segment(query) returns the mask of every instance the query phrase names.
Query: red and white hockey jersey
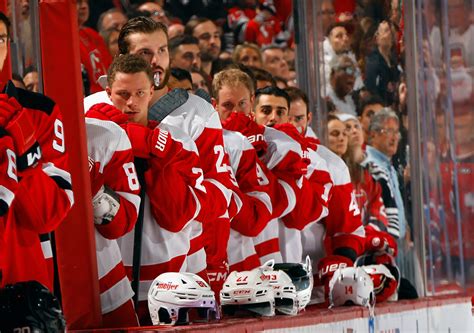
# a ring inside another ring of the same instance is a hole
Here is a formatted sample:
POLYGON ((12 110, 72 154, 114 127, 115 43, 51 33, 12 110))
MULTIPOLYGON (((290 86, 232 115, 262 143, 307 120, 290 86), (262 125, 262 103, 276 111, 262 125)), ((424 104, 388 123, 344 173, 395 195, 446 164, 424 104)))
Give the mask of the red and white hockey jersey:
POLYGON ((304 255, 310 255, 315 266, 326 254, 332 254, 336 250, 342 248, 348 248, 354 251, 354 255, 359 256, 364 250, 364 240, 365 234, 360 217, 360 210, 357 203, 350 178, 349 170, 343 160, 324 146, 318 144, 316 152, 326 161, 331 177, 333 184, 328 202, 329 214, 322 222, 322 224, 313 224, 304 229, 302 236, 303 244, 303 251, 304 255))
POLYGON ((285 197, 281 198, 272 197, 272 204, 276 201, 282 200, 287 204, 283 211, 274 208, 273 218, 259 235, 254 238, 255 248, 260 258, 262 264, 268 260, 273 258, 277 262, 282 262, 282 255, 280 249, 279 237, 283 222, 280 218, 291 212, 295 207, 302 184, 301 158, 302 152, 300 145, 286 134, 270 127, 265 127, 264 138, 268 145, 267 151, 261 158, 267 167, 273 174, 277 178, 279 183, 284 190, 285 197), (274 215, 278 212, 278 215, 274 215))
MULTIPOLYGON (((178 128, 168 124, 160 123, 158 127, 169 132, 174 140, 182 143, 182 149, 164 165, 158 158, 152 157, 147 159, 148 169, 145 174, 146 189, 141 257, 139 300, 146 300, 149 287, 154 279, 163 272, 177 272, 186 270, 186 256, 190 248, 190 240, 196 223, 196 218, 201 210, 201 201, 205 194, 205 189, 202 183, 202 170, 199 163, 199 157, 196 146, 190 137, 178 128)), ((131 277, 133 258, 134 230, 118 240, 127 274, 131 277)), ((154 128, 150 121, 150 128, 154 128)))
POLYGON ((40 245, 39 234, 52 232, 62 221, 73 204, 73 196, 71 184, 71 177, 68 171, 66 149, 64 139, 64 134, 59 107, 50 99, 43 95, 15 88, 10 81, 7 85, 8 94, 16 98, 26 111, 35 129, 35 134, 42 151, 42 158, 40 164, 36 167, 27 169, 18 173, 19 182, 7 216, 2 240, 0 246, 2 250, 2 284, 14 283, 19 281, 36 280, 51 289, 53 285, 52 270, 52 262, 49 268, 45 260, 52 258, 52 252, 49 240, 40 245))
MULTIPOLYGON (((14 145, 12 140, 7 133, 1 133, 0 131, 0 206, 0 218, 4 218, 8 211, 13 200, 18 183, 16 163, 16 155, 14 151, 14 145)), ((0 225, 0 235, 3 234, 2 230, 4 225, 3 221, 0 225)))
POLYGON ((261 265, 253 244, 252 237, 256 236, 261 232, 272 217, 272 205, 270 196, 272 188, 266 168, 258 158, 255 150, 246 137, 239 133, 234 131, 224 130, 224 147, 229 156, 230 164, 238 184, 240 198, 242 202, 242 207, 238 214, 232 219, 229 241, 227 247, 227 252, 229 267, 230 271, 236 270, 237 271, 250 270, 261 265))
POLYGON ((89 170, 91 177, 92 195, 94 196, 102 185, 106 185, 119 195, 120 207, 112 221, 108 225, 95 225, 95 234, 101 305, 102 313, 107 313, 114 310, 133 297, 133 292, 123 264, 120 249, 117 243, 116 239, 131 231, 137 219, 140 201, 139 192, 140 188, 134 164, 134 158, 129 140, 125 131, 113 122, 90 118, 85 118, 86 125, 89 162, 89 170))

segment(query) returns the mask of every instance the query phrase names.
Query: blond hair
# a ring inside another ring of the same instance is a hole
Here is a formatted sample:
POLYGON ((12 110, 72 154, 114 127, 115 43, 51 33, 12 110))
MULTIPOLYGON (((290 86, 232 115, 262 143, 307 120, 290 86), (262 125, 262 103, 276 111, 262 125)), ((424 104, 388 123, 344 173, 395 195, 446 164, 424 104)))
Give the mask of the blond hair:
POLYGON ((251 96, 253 95, 255 90, 253 81, 248 74, 238 69, 228 69, 220 72, 215 75, 212 84, 212 96, 218 101, 218 93, 224 86, 235 87, 242 85, 249 90, 251 96))

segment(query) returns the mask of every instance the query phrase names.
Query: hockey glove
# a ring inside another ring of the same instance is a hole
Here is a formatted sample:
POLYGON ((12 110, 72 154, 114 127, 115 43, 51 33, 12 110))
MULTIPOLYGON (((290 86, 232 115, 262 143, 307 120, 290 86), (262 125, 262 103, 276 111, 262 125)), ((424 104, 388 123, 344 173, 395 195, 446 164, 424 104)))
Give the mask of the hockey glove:
POLYGON ((250 117, 241 112, 232 112, 230 116, 224 121, 222 123, 223 128, 233 131, 237 131, 246 136, 250 143, 252 144, 256 151, 258 156, 262 156, 266 152, 267 148, 267 144, 264 138, 264 132, 265 128, 263 126, 259 125, 250 117))
POLYGON ((35 166, 40 161, 42 156, 41 149, 35 137, 35 129, 29 115, 15 99, 4 94, 0 94, 0 127, 3 127, 9 134, 13 140, 17 157, 17 167, 19 171, 22 171, 29 167, 35 166))
POLYGON ((98 193, 94 196, 92 201, 93 205, 94 217, 94 223, 97 225, 106 225, 110 223, 113 219, 117 213, 120 207, 120 199, 117 193, 107 186, 105 185, 99 189, 98 193))
POLYGON ((118 109, 114 106, 106 103, 99 103, 92 106, 86 113, 86 117, 99 119, 109 121, 115 122, 116 124, 121 125, 128 121, 128 116, 123 113, 118 109))
POLYGON ((365 251, 371 253, 386 253, 394 257, 397 257, 398 248, 396 240, 388 233, 386 232, 374 230, 374 229, 370 227, 365 227, 366 236, 365 247, 365 251))
POLYGON ((329 282, 334 274, 334 273, 338 268, 353 267, 353 262, 348 258, 343 256, 337 255, 329 255, 320 260, 318 264, 318 270, 319 278, 325 289, 326 298, 329 294, 329 282))
POLYGON ((286 124, 279 124, 274 126, 274 128, 283 132, 289 136, 294 140, 300 144, 302 150, 302 154, 303 170, 306 175, 307 168, 311 161, 309 157, 308 150, 308 143, 307 141, 297 129, 295 126, 289 123, 284 123, 286 124))

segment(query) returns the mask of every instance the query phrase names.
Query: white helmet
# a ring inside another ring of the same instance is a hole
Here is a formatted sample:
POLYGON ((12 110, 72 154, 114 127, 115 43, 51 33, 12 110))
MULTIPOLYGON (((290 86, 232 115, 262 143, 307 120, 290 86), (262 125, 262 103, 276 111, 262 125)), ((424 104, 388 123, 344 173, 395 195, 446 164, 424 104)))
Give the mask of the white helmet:
POLYGON ((362 267, 348 267, 344 268, 338 268, 335 272, 329 283, 329 295, 330 307, 350 304, 366 306, 370 308, 375 304, 375 300, 373 284, 372 280, 362 267))
MULTIPOLYGON (((279 312, 290 315, 296 315, 298 311, 296 300, 296 289, 290 277, 282 270, 275 270, 265 269, 264 273, 269 282, 269 284, 273 287, 275 303, 275 309, 279 312)), ((263 265, 265 266, 270 262, 268 262, 263 265)), ((271 260, 271 264, 273 265, 273 260, 271 260)))
POLYGON ((221 305, 223 313, 232 315, 236 311, 241 309, 246 310, 265 316, 273 316, 275 313, 274 294, 273 289, 264 273, 264 268, 260 267, 250 271, 235 272, 231 272, 225 282, 220 294, 221 305))
MULTIPOLYGON (((312 271, 311 259, 307 255, 305 263, 285 263, 275 264, 273 267, 274 270, 279 271, 284 271, 290 278, 292 282, 295 287, 296 291, 295 305, 298 312, 304 309, 310 301, 314 283, 312 271)), ((280 310, 277 303, 277 310, 281 311, 280 310)))
POLYGON ((190 273, 167 272, 160 275, 153 281, 148 293, 148 306, 153 325, 168 324, 185 324, 189 322, 188 310, 197 309, 197 314, 200 318, 209 320, 213 315, 214 319, 218 319, 217 307, 214 293, 210 288, 207 282, 197 275, 190 273))

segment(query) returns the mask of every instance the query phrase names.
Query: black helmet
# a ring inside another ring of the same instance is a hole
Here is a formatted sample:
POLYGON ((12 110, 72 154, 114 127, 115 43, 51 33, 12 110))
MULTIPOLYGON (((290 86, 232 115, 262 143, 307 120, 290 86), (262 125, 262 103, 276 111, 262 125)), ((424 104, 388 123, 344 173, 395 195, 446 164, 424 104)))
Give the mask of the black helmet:
POLYGON ((18 328, 22 333, 24 329, 29 328, 29 332, 34 333, 41 333, 64 332, 65 328, 65 322, 63 314, 57 299, 47 288, 37 281, 29 281, 8 285, 0 290, 0 318, 3 318, 0 322, 0 333, 18 332, 18 328))

